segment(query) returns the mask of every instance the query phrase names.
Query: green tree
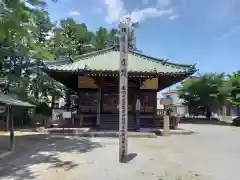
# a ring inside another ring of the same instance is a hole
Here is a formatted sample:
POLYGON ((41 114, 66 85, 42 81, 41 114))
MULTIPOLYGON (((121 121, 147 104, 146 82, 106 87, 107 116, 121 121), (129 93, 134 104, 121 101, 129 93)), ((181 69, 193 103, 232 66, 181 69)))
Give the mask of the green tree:
POLYGON ((220 107, 224 102, 226 97, 226 93, 227 93, 224 88, 224 74, 217 74, 211 73, 213 74, 205 74, 197 78, 193 79, 189 79, 183 82, 179 89, 178 88, 179 97, 183 99, 185 103, 189 108, 190 112, 197 114, 206 113, 206 117, 210 117, 211 112, 218 110, 220 107))
POLYGON ((51 25, 48 14, 44 9, 46 5, 45 1, 41 0, 30 0, 24 1, 18 0, 8 1, 6 0, 1 2, 0 13, 1 24, 0 29, 0 68, 1 66, 0 76, 5 77, 7 84, 3 87, 5 91, 12 93, 19 94, 19 97, 25 99, 24 93, 27 97, 27 89, 32 82, 30 77, 33 73, 29 70, 29 66, 31 66, 30 59, 51 59, 51 55, 44 44, 45 36, 51 25))
MULTIPOLYGON (((56 28, 52 29, 54 33, 49 45, 50 48, 52 53, 54 54, 56 59, 63 57, 67 58, 72 61, 73 61, 78 58, 74 58, 78 55, 81 55, 88 52, 93 51, 94 47, 92 44, 94 36, 94 34, 88 30, 86 25, 77 23, 74 19, 70 18, 68 18, 60 21, 60 26, 56 28)), ((67 90, 66 95, 67 106, 69 109, 70 103, 70 97, 71 93, 70 90, 67 90)))
MULTIPOLYGON (((32 79, 35 72, 31 70, 32 62, 33 59, 51 59, 51 55, 46 47, 43 42, 45 38, 45 34, 47 31, 47 22, 49 19, 47 12, 44 10, 46 6, 46 0, 2 0, 0 8, 0 76, 5 80, 4 86, 2 87, 5 93, 9 93, 16 96, 20 99, 35 103, 38 99, 31 95, 29 89, 33 83, 32 79), (43 22, 40 25, 39 22, 43 22), (43 32, 42 29, 46 29, 43 32)), ((22 117, 24 119, 28 117, 22 117)), ((36 66, 36 63, 33 64, 36 66)), ((40 88, 36 88, 37 90, 40 88)))
POLYGON ((108 36, 108 42, 109 46, 111 46, 119 44, 119 30, 114 28, 110 30, 108 36))
POLYGON ((72 18, 68 18, 60 21, 60 27, 54 28, 53 31, 53 36, 49 45, 51 51, 55 56, 55 58, 66 57, 72 60, 75 55, 81 55, 85 53, 89 52, 93 49, 92 42, 94 35, 93 33, 88 30, 86 25, 84 24, 79 24, 74 20, 72 18))
POLYGON ((109 46, 108 41, 109 40, 108 31, 106 28, 101 27, 97 30, 93 43, 94 47, 98 50, 100 50, 105 48, 109 46))
POLYGON ((225 87, 228 91, 229 92, 228 94, 227 101, 232 105, 237 107, 238 109, 238 116, 240 113, 240 108, 239 110, 240 104, 240 71, 236 72, 235 72, 228 76, 228 77, 225 83, 225 87))
POLYGON ((48 50, 47 44, 46 41, 47 41, 46 37, 50 30, 52 29, 53 25, 50 20, 48 12, 47 12, 43 10, 35 14, 37 15, 33 17, 35 21, 34 26, 31 27, 32 31, 31 31, 35 42, 33 46, 33 48, 38 49, 38 51, 34 51, 34 53, 31 53, 30 56, 31 59, 35 59, 36 61, 36 75, 32 82, 34 82, 35 90, 35 99, 38 101, 40 97, 39 96, 39 92, 43 85, 43 81, 41 79, 40 67, 42 59, 43 60, 50 60, 54 58, 54 57, 48 50))
MULTIPOLYGON (((119 43, 119 30, 114 28, 110 30, 108 34, 107 43, 106 45, 109 46, 118 45, 119 43)), ((128 39, 128 45, 130 49, 135 50, 140 51, 138 50, 137 50, 136 46, 135 37, 135 29, 137 26, 138 25, 134 25, 132 30, 130 32, 129 30, 128 39)), ((96 37, 97 38, 98 38, 97 34, 96 37)))

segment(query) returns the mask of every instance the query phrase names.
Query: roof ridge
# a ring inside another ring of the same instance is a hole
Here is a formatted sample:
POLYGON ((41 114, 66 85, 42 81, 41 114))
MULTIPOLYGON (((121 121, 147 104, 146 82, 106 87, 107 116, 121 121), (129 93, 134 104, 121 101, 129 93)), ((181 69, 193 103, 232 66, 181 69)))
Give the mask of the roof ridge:
MULTIPOLYGON (((89 57, 105 53, 108 51, 113 50, 119 51, 119 47, 117 45, 113 45, 113 46, 108 47, 104 49, 95 51, 88 53, 80 55, 74 56, 72 60, 77 59, 83 60, 83 58, 88 57, 89 57)), ((157 58, 147 55, 144 54, 135 50, 129 49, 129 52, 134 54, 137 55, 150 59, 159 63, 162 63, 167 60, 157 58)), ((184 64, 169 62, 167 61, 165 65, 169 65, 181 68, 190 68, 196 65, 192 64, 184 64)), ((76 62, 71 62, 73 63, 77 62, 75 61, 76 62)))
MULTIPOLYGON (((112 50, 116 50, 119 51, 119 49, 117 45, 112 45, 114 46, 111 46, 101 50, 93 51, 92 52, 80 55, 74 56, 73 59, 80 59, 82 58, 89 57, 100 54, 105 53, 108 51, 112 50)), ((150 59, 159 63, 163 63, 165 60, 166 62, 166 60, 153 57, 152 56, 146 55, 140 52, 135 50, 129 49, 128 51, 134 54, 150 59)), ((170 62, 167 61, 166 64, 169 65, 175 66, 183 68, 190 68, 196 65, 192 64, 185 64, 170 62)))
POLYGON ((140 52, 129 49, 129 51, 135 54, 142 56, 146 58, 152 59, 152 60, 157 62, 160 63, 164 63, 162 62, 166 61, 166 64, 171 65, 182 67, 187 68, 189 68, 195 65, 192 64, 188 65, 184 64, 169 62, 163 59, 156 58, 148 55, 146 55, 140 52))
POLYGON ((115 49, 116 46, 112 46, 101 50, 93 51, 89 53, 81 54, 83 55, 78 55, 73 57, 73 60, 76 59, 82 58, 89 57, 100 54, 107 52, 107 51, 115 49))

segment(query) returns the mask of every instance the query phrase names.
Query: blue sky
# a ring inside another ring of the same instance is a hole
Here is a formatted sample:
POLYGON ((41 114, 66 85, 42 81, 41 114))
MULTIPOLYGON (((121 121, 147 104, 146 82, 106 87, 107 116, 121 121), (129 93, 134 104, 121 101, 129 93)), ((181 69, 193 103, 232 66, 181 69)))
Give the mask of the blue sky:
POLYGON ((124 15, 129 14, 135 20, 140 21, 140 26, 136 31, 137 43, 137 47, 147 55, 153 56, 159 58, 169 59, 169 61, 187 64, 193 64, 197 63, 197 67, 200 73, 213 72, 222 72, 229 73, 240 70, 240 53, 239 49, 240 45, 240 0, 84 0, 58 0, 58 3, 52 3, 51 0, 46 0, 48 3, 48 9, 53 22, 63 18, 72 17, 80 23, 86 23, 89 29, 95 31, 98 27, 103 26, 110 29, 118 27, 119 19, 124 15))
POLYGON ((57 3, 53 3, 48 0, 48 8, 52 20, 55 21, 67 17, 72 17, 81 23, 86 23, 90 29, 95 31, 100 25, 108 28, 117 27, 120 17, 126 14, 130 14, 135 19, 140 21, 140 27, 136 30, 137 42, 137 47, 142 50, 145 54, 156 57, 169 59, 169 61, 191 64, 197 63, 197 68, 202 72, 223 72, 230 73, 240 69, 240 53, 239 49, 240 45, 240 17, 239 13, 240 5, 240 0, 148 0, 87 0, 83 1, 77 0, 61 0, 57 3))

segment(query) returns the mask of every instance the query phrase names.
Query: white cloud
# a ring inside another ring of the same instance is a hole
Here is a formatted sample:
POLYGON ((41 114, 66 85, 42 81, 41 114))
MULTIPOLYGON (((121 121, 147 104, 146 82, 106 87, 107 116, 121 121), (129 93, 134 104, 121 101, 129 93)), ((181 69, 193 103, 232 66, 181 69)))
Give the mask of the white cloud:
POLYGON ((166 9, 160 10, 156 8, 149 7, 149 8, 140 9, 132 12, 130 15, 131 18, 133 22, 141 22, 148 18, 153 18, 160 17, 166 15, 171 15, 173 14, 173 10, 171 9, 166 9))
POLYGON ((168 18, 170 20, 174 20, 179 18, 179 16, 177 15, 173 15, 168 18))
POLYGON ((106 22, 110 23, 110 24, 119 20, 126 12, 124 8, 124 3, 120 0, 104 0, 104 2, 106 6, 107 10, 107 14, 108 14, 106 18, 105 17, 106 22))
MULTIPOLYGON (((140 22, 145 20, 148 18, 155 18, 165 16, 169 17, 167 18, 171 20, 178 18, 177 17, 177 15, 175 15, 172 7, 171 6, 171 1, 169 0, 158 0, 156 6, 154 7, 148 7, 140 9, 137 9, 131 12, 127 12, 124 6, 123 0, 104 0, 104 3, 106 7, 107 11, 107 17, 105 18, 106 22, 110 24, 116 22, 117 22, 124 16, 129 16, 131 17, 133 21, 138 21, 140 22)), ((149 2, 146 0, 145 0, 141 2, 145 3, 144 4, 149 2)))
POLYGON ((70 16, 79 16, 81 14, 77 11, 71 11, 67 14, 70 16))

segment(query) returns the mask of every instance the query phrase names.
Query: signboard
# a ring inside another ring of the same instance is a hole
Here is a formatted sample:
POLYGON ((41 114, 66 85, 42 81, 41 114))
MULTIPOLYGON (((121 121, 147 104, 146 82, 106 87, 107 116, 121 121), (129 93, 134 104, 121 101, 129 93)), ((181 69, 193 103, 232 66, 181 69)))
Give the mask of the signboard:
POLYGON ((84 88, 95 89, 99 87, 95 84, 95 83, 94 79, 90 77, 82 76, 78 76, 78 88, 84 88))
POLYGON ((121 22, 120 25, 120 41, 119 39, 120 45, 120 60, 119 81, 119 161, 122 162, 126 162, 127 154, 127 141, 128 121, 128 70, 127 72, 128 64, 128 30, 127 25, 121 22))
POLYGON ((158 89, 158 78, 151 78, 153 79, 148 79, 144 81, 140 88, 141 89, 158 89))
POLYGON ((66 119, 71 119, 71 112, 68 112, 66 111, 62 113, 63 118, 66 119))

